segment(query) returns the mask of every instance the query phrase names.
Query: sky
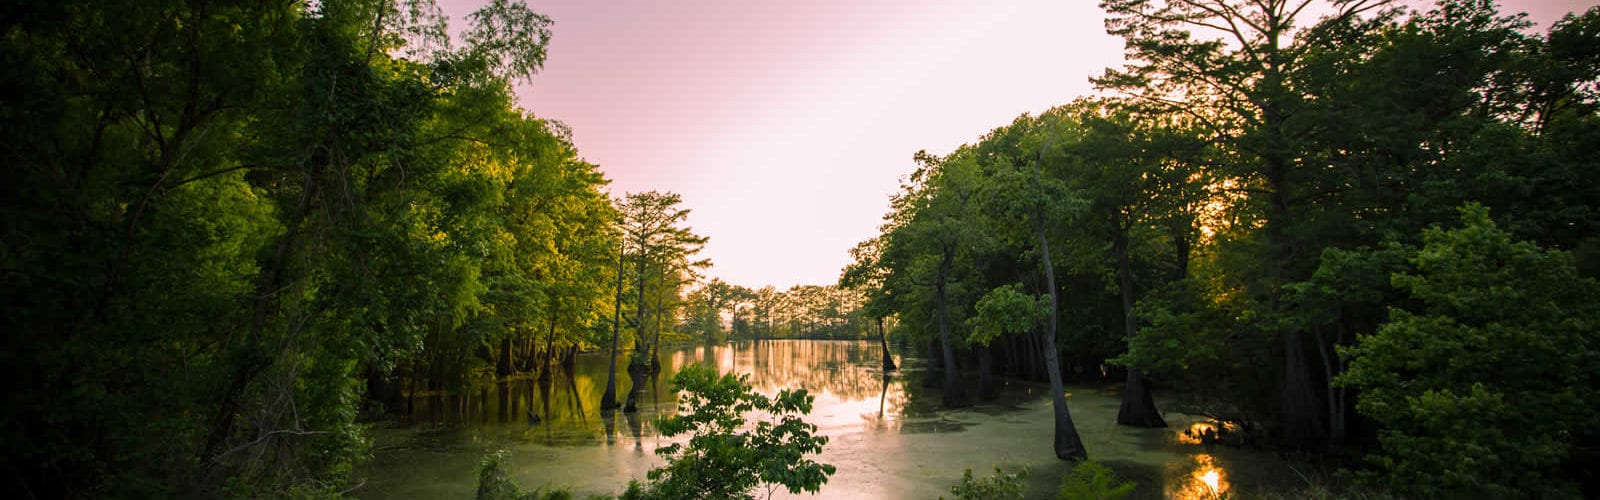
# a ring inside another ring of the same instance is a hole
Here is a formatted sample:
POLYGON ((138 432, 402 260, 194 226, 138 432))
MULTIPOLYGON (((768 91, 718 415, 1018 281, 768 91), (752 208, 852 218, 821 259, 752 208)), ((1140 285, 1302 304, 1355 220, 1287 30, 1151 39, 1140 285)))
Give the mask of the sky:
MULTIPOLYGON (((711 239, 700 254, 714 262, 706 275, 751 288, 834 283, 856 243, 874 237, 901 180, 914 170, 913 154, 922 149, 941 156, 1024 113, 1037 113, 1093 92, 1087 79, 1122 63, 1122 41, 1104 34, 1102 13, 1095 0, 821 0, 799 1, 725 0, 531 0, 527 5, 555 21, 544 70, 517 90, 519 104, 536 115, 568 124, 580 155, 608 175, 612 195, 653 190, 681 193, 692 230, 711 239)), ((1525 11, 1543 29, 1566 12, 1586 9, 1600 0, 1502 0, 1502 12, 1525 11)), ((487 0, 439 0, 454 29, 464 28, 466 16, 487 0)))

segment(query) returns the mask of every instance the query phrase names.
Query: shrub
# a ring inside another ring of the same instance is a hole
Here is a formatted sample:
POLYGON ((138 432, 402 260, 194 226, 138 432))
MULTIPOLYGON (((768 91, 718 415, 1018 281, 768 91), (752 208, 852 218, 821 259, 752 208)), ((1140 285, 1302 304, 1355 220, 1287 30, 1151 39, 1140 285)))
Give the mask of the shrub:
POLYGON ((484 456, 480 463, 478 487, 474 496, 475 500, 569 500, 573 497, 570 491, 559 489, 547 491, 536 489, 530 492, 524 492, 518 484, 510 478, 505 468, 505 462, 511 454, 503 449, 484 456))
POLYGON ((710 368, 691 363, 673 376, 674 389, 681 392, 678 415, 664 417, 656 423, 663 436, 692 435, 687 443, 676 443, 655 450, 667 459, 666 465, 648 472, 649 484, 639 487, 630 486, 623 498, 698 498, 703 499, 750 498, 749 491, 763 485, 770 489, 782 486, 792 493, 817 492, 836 468, 807 459, 806 455, 820 453, 828 438, 814 435, 816 427, 799 418, 811 411, 813 398, 804 391, 783 390, 771 399, 756 393, 748 386, 747 376, 719 375, 710 368), (752 426, 746 415, 759 416, 752 426))
POLYGON ((1340 350, 1351 364, 1338 383, 1362 390, 1356 410, 1382 425, 1379 434, 1381 451, 1368 458, 1380 470, 1366 478, 1405 495, 1424 496, 1556 497, 1577 496, 1576 488, 1560 470, 1572 456, 1575 438, 1600 423, 1595 416, 1600 370, 1595 346, 1600 342, 1600 283, 1578 276, 1569 255, 1514 240, 1490 221, 1486 209, 1472 205, 1462 210, 1463 229, 1429 229, 1422 248, 1409 250, 1410 271, 1393 274, 1392 283, 1415 299, 1414 306, 1390 309, 1391 320, 1350 348, 1340 350))
POLYGON ((1115 472, 1108 467, 1093 461, 1084 461, 1076 465, 1063 479, 1058 491, 1058 498, 1073 500, 1089 499, 1100 500, 1111 500, 1124 498, 1130 495, 1137 483, 1120 481, 1115 472))
POLYGON ((1026 469, 1014 474, 1007 474, 996 465, 994 475, 987 477, 974 479, 971 468, 966 469, 961 482, 950 489, 957 500, 979 500, 1020 499, 1024 498, 1022 479, 1028 475, 1026 469))

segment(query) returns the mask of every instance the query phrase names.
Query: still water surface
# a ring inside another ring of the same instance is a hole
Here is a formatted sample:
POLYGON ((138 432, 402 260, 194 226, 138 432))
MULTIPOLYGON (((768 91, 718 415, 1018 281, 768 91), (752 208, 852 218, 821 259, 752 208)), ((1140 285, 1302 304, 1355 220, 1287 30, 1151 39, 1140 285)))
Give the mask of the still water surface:
MULTIPOLYGON (((548 380, 518 379, 480 383, 462 395, 418 394, 410 418, 374 427, 373 460, 357 471, 364 484, 354 493, 363 498, 470 498, 475 488, 477 462, 486 453, 508 449, 511 476, 525 487, 563 487, 582 495, 620 493, 630 478, 643 479, 648 470, 663 463, 652 451, 670 442, 655 431, 654 419, 677 410, 669 379, 683 366, 693 362, 715 366, 721 371, 748 374, 755 389, 768 395, 785 388, 805 388, 817 399, 808 418, 830 440, 817 460, 838 467, 818 498, 939 498, 971 467, 977 475, 988 475, 996 465, 1009 472, 1029 468, 1029 497, 1049 497, 1067 467, 1050 451, 1052 424, 1047 385, 1004 380, 994 399, 960 410, 939 410, 940 393, 921 384, 923 359, 895 357, 902 369, 884 376, 876 342, 773 340, 662 349, 663 372, 636 380, 618 373, 618 396, 632 394, 639 412, 600 412, 608 360, 604 354, 580 355, 573 375, 557 372, 548 380)), ((1168 429, 1137 429, 1113 424, 1120 401, 1112 386, 1104 388, 1069 387, 1068 403, 1091 456, 1139 483, 1137 498, 1200 498, 1214 492, 1275 492, 1292 486, 1297 473, 1270 453, 1196 444, 1181 431, 1208 425, 1192 416, 1168 412, 1168 429)), ((773 498, 793 497, 781 490, 773 498)))

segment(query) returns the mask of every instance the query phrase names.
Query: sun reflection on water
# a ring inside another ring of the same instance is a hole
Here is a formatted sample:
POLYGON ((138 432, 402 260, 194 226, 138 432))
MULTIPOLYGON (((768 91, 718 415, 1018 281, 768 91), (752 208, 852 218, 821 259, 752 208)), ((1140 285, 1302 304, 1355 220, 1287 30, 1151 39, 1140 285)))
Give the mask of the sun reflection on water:
POLYGON ((1178 433, 1177 438, 1180 443, 1187 444, 1203 444, 1205 435, 1215 435, 1217 429, 1215 425, 1209 422, 1196 422, 1191 424, 1188 428, 1178 433))
POLYGON ((1176 483, 1169 485, 1169 490, 1165 496, 1169 498, 1194 499, 1204 499, 1217 498, 1228 492, 1231 487, 1225 470, 1217 464, 1215 458, 1209 454, 1198 454, 1193 457, 1193 468, 1176 483))

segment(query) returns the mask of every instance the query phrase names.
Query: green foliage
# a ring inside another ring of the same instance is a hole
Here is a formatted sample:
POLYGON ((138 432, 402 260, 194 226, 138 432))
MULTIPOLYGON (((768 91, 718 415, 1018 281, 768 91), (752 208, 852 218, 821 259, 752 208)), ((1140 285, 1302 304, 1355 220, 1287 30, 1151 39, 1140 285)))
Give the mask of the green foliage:
POLYGON ((960 483, 950 488, 956 499, 964 500, 1024 499, 1024 488, 1023 479, 1029 474, 1026 469, 1022 470, 1015 474, 1004 473, 997 465, 992 476, 975 479, 970 468, 965 470, 960 483))
POLYGON ((1001 335, 1027 332, 1036 329, 1039 322, 1049 315, 1049 302, 1047 297, 1037 297, 1023 292, 1019 283, 996 288, 988 292, 976 304, 977 315, 967 320, 972 328, 967 340, 985 346, 1001 335))
POLYGON ((679 415, 662 417, 656 426, 664 436, 691 435, 687 443, 675 443, 655 450, 668 461, 665 466, 650 470, 648 476, 650 483, 636 492, 633 484, 623 498, 751 498, 749 491, 764 485, 769 488, 782 486, 792 493, 817 492, 836 470, 833 466, 812 461, 806 455, 819 453, 828 440, 825 436, 813 436, 816 427, 799 418, 810 412, 813 398, 804 391, 783 390, 771 398, 755 393, 747 384, 748 376, 731 374, 719 375, 711 368, 692 363, 680 370, 673 378, 674 389, 680 391, 679 415), (752 426, 747 419, 747 414, 756 419, 752 426))
MULTIPOLYGON (((636 289, 634 296, 635 340, 639 349, 653 351, 659 344, 662 333, 676 325, 669 319, 676 317, 683 300, 682 293, 684 286, 693 280, 698 270, 710 266, 709 260, 691 260, 709 239, 694 233, 685 224, 690 210, 679 207, 683 200, 679 194, 650 191, 641 193, 630 193, 619 203, 620 221, 625 258, 632 260, 633 273, 631 277, 636 289)), ((646 357, 644 361, 654 368, 654 357, 646 357)))
POLYGON ((532 355, 536 331, 544 351, 583 344, 607 298, 614 209, 598 188, 606 182, 593 165, 580 160, 564 127, 515 108, 509 81, 530 75, 543 60, 549 22, 519 2, 498 1, 471 19, 466 50, 450 52, 440 11, 429 0, 243 3, 158 2, 25 2, 16 8, 35 14, 8 24, 2 85, 30 99, 0 104, 6 135, 15 141, 4 178, 0 264, 6 271, 3 323, 4 376, 27 389, 5 394, 0 445, 20 453, 10 476, 24 489, 46 497, 335 495, 369 447, 357 415, 370 380, 392 383, 406 373, 433 389, 458 388, 473 366, 532 355))
POLYGON ((469 46, 468 58, 481 58, 495 74, 508 81, 530 81, 535 73, 541 69, 546 56, 546 49, 552 35, 550 28, 552 20, 546 16, 532 11, 522 2, 503 0, 491 0, 489 4, 469 15, 472 25, 464 35, 469 46))
POLYGON ((1420 495, 1567 496, 1576 493, 1558 470, 1573 450, 1573 437, 1600 423, 1592 411, 1600 401, 1596 343, 1600 340, 1600 309, 1591 298, 1600 295, 1600 282, 1578 277, 1569 255, 1517 241, 1490 221, 1487 209, 1472 204, 1461 209, 1461 229, 1427 229, 1422 246, 1407 250, 1411 270, 1393 274, 1393 284, 1418 302, 1415 306, 1391 310, 1392 320, 1342 353, 1352 360, 1340 383, 1363 390, 1357 409, 1383 426, 1379 433, 1381 450, 1370 458, 1383 475, 1370 478, 1398 492, 1420 495))
MULTIPOLYGON (((1022 332, 1041 316, 1064 316, 1059 369, 1000 365, 1011 374, 1094 373, 1132 337, 1118 362, 1144 370, 1165 385, 1204 392, 1256 419, 1294 416, 1329 440, 1348 400, 1330 378, 1361 390, 1357 409, 1379 423, 1378 481, 1421 494, 1565 494, 1595 440, 1594 270, 1600 254, 1600 183, 1591 182, 1599 134, 1600 8, 1560 20, 1543 36, 1483 0, 1445 0, 1433 11, 1405 14, 1380 1, 1265 2, 1105 0, 1111 33, 1127 38, 1130 65, 1096 80, 1116 97, 1085 99, 1013 122, 943 156, 920 153, 878 236, 862 244, 837 287, 766 289, 731 300, 715 286, 694 299, 691 329, 718 339, 727 307, 744 335, 857 337, 882 317, 918 346, 938 335, 954 350, 982 344, 1003 354, 1038 353, 1022 332), (1470 201, 1494 208, 1494 217, 1468 209, 1465 229, 1423 231, 1470 201), (1064 295, 1056 311, 1039 311, 1031 296, 1064 295), (1138 322, 1128 323, 1117 291, 1137 302, 1138 322), (1295 21, 1322 10, 1334 14, 1313 24, 1295 21), (1051 290, 1039 270, 1061 274, 1051 290)), ((478 367, 537 371, 557 350, 600 345, 606 325, 651 348, 673 329, 704 238, 688 231, 678 195, 650 192, 609 200, 598 167, 582 160, 565 125, 517 109, 511 87, 541 70, 553 23, 516 0, 495 0, 468 18, 461 48, 451 48, 442 14, 430 0, 291 2, 70 2, 14 0, 0 49, 0 86, 16 97, 0 103, 8 166, 0 174, 0 376, 19 389, 0 395, 0 448, 12 451, 7 478, 40 497, 151 497, 338 493, 368 445, 355 411, 378 383, 408 377, 429 390, 458 390, 478 367), (632 318, 602 318, 631 301, 632 318)), ((803 489, 819 485, 826 467, 801 460, 818 442, 797 419, 767 423, 784 453, 747 478, 803 489)), ((741 448, 706 441, 678 450, 686 464, 737 463, 760 439, 703 421, 692 431, 743 437, 741 448)), ((778 413, 803 410, 793 394, 763 403, 778 413)), ((692 478, 701 469, 671 469, 662 478, 692 478)))
POLYGON ((480 461, 478 472, 478 486, 474 496, 475 500, 513 500, 521 498, 523 494, 519 486, 510 478, 508 473, 505 469, 505 461, 511 456, 507 450, 499 450, 493 453, 485 455, 480 461))
POLYGON ((1121 481, 1113 470, 1099 463, 1092 461, 1084 461, 1073 465, 1071 471, 1064 476, 1058 490, 1057 498, 1073 500, 1114 500, 1128 497, 1136 487, 1136 483, 1129 481, 1121 481))
POLYGON ((485 455, 480 461, 478 483, 473 500, 570 500, 574 497, 570 491, 561 489, 524 491, 509 475, 506 469, 506 462, 511 457, 507 450, 499 450, 493 453, 485 455))

